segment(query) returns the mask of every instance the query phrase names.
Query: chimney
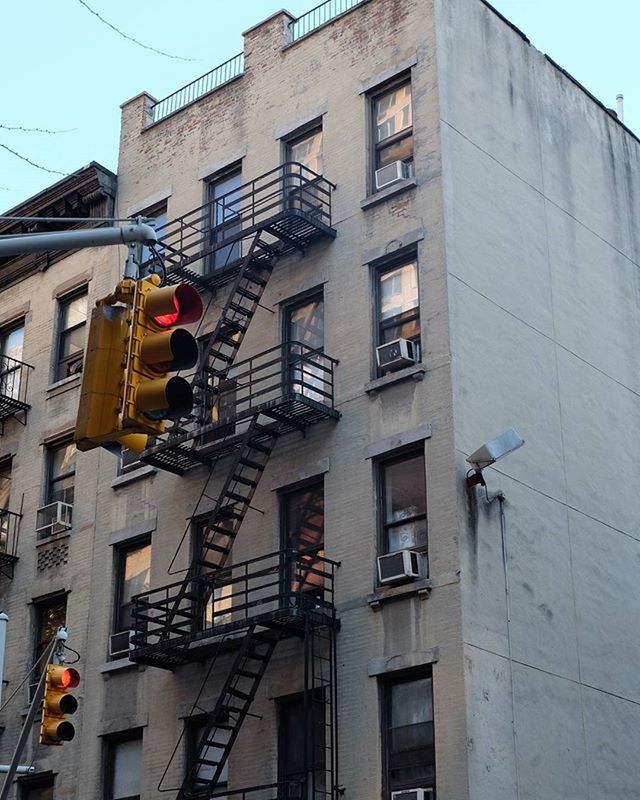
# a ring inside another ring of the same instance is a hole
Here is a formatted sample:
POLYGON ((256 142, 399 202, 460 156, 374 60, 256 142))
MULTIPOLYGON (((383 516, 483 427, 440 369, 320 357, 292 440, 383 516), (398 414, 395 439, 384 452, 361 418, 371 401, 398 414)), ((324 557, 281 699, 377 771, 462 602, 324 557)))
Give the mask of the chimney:
POLYGON ((624 98, 622 94, 618 94, 616 97, 616 107, 617 115, 620 121, 624 123, 624 108, 623 104, 624 98))

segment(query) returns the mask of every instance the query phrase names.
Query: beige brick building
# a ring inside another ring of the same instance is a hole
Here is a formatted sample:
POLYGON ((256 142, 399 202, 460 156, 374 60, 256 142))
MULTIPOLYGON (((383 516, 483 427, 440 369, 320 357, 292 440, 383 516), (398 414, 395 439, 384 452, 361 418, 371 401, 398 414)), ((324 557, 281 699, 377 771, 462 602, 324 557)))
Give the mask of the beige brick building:
MULTIPOLYGON (((640 437, 638 333, 638 140, 608 111, 482 0, 366 0, 326 4, 297 20, 283 10, 244 33, 244 53, 161 102, 144 93, 123 104, 115 215, 155 217, 168 278, 198 286, 207 310, 196 332, 204 353, 196 379, 196 421, 184 421, 143 454, 143 464, 100 449, 75 454, 70 444, 78 401, 86 311, 121 278, 124 247, 9 260, 0 266, 0 340, 3 357, 27 363, 28 387, 5 421, 0 450, 5 506, 21 516, 15 553, 9 527, 0 590, 9 617, 5 698, 19 685, 57 623, 66 621, 83 676, 75 740, 61 747, 36 747, 37 734, 24 758, 37 772, 18 781, 17 797, 69 800, 213 796, 258 800, 334 797, 412 800, 552 800, 638 797, 639 703, 637 472, 633 460, 640 437), (485 473, 490 493, 502 489, 504 498, 488 503, 482 487, 466 489, 466 458, 481 444, 512 425, 527 441, 523 448, 485 473), (406 580, 381 581, 377 557, 403 553, 406 580), (408 343, 391 370, 377 365, 376 350, 400 338, 408 343)), ((115 176, 93 163, 13 211, 23 216, 109 216, 113 211, 115 176)), ((27 703, 29 679, 0 716, 2 761, 8 762, 27 703)))

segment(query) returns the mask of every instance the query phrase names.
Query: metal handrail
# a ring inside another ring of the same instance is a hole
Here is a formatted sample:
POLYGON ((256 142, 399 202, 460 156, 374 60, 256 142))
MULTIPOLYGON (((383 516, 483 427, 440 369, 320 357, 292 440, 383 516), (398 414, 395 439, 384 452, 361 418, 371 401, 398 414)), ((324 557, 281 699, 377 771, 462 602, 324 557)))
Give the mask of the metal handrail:
POLYGON ((151 117, 153 122, 157 122, 223 85, 233 79, 242 75, 244 71, 244 53, 239 53, 198 78, 157 102, 151 108, 151 117))
POLYGON ((6 556, 12 559, 17 558, 20 522, 23 515, 17 512, 11 511, 7 508, 0 508, 0 557, 6 556))
POLYGON ((22 406, 26 405, 26 398, 30 371, 34 369, 32 365, 5 355, 0 356, 0 399, 9 399, 22 406))
POLYGON ((293 42, 305 36, 335 18, 349 11, 368 0, 327 0, 306 13, 288 23, 291 33, 291 41, 293 42))

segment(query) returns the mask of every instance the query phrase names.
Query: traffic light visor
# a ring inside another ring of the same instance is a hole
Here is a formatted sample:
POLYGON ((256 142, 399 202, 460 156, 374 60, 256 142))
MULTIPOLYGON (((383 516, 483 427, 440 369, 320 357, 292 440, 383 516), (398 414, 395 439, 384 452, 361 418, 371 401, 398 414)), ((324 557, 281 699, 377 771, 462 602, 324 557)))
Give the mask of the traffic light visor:
POLYGON ((177 418, 185 416, 191 413, 193 406, 193 392, 191 386, 184 378, 175 376, 147 381, 140 384, 137 388, 135 399, 136 406, 149 420, 159 420, 167 418, 177 418))
POLYGON ((199 320, 203 312, 202 302, 197 290, 187 284, 179 284, 175 286, 167 286, 153 289, 146 294, 144 302, 144 311, 147 316, 152 318, 155 324, 163 328, 168 328, 176 325, 193 323, 199 320))
POLYGON ((144 363, 155 372, 162 373, 169 371, 189 368, 195 366, 198 360, 198 345, 193 336, 185 329, 178 328, 174 330, 146 335, 142 340, 140 348, 140 355, 144 363))

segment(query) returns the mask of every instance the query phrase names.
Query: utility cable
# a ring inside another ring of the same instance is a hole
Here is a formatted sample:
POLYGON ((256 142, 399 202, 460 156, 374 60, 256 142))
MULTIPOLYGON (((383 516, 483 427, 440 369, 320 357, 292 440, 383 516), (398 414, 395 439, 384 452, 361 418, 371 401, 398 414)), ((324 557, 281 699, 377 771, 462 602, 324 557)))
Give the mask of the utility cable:
POLYGON ((25 684, 31 675, 39 666, 42 661, 45 657, 49 658, 57 642, 55 635, 47 647, 30 668, 23 679, 18 685, 11 695, 7 698, 0 708, 0 712, 2 712, 19 691, 25 684))
POLYGON ((72 129, 60 130, 54 130, 16 126, 11 126, 0 124, 0 129, 9 131, 30 132, 49 134, 56 134, 67 133, 72 132, 77 130, 77 128, 72 129))
POLYGON ((66 177, 69 173, 62 172, 57 170, 53 170, 42 166, 32 161, 28 158, 13 150, 4 144, 0 143, 0 147, 4 149, 12 154, 18 158, 35 167, 39 169, 48 173, 53 174, 61 175, 66 177))
POLYGON ((83 0, 77 0, 84 7, 93 15, 99 19, 102 23, 127 40, 132 42, 145 49, 165 57, 172 59, 190 62, 197 61, 198 59, 184 57, 167 53, 148 45, 146 45, 125 33, 109 22, 93 9, 83 0))
MULTIPOLYGON (((134 224, 134 221, 130 218, 98 217, 50 217, 28 216, 16 216, 0 215, 0 220, 32 222, 120 222, 134 224)), ((148 218, 142 216, 142 221, 148 221, 148 218)))

